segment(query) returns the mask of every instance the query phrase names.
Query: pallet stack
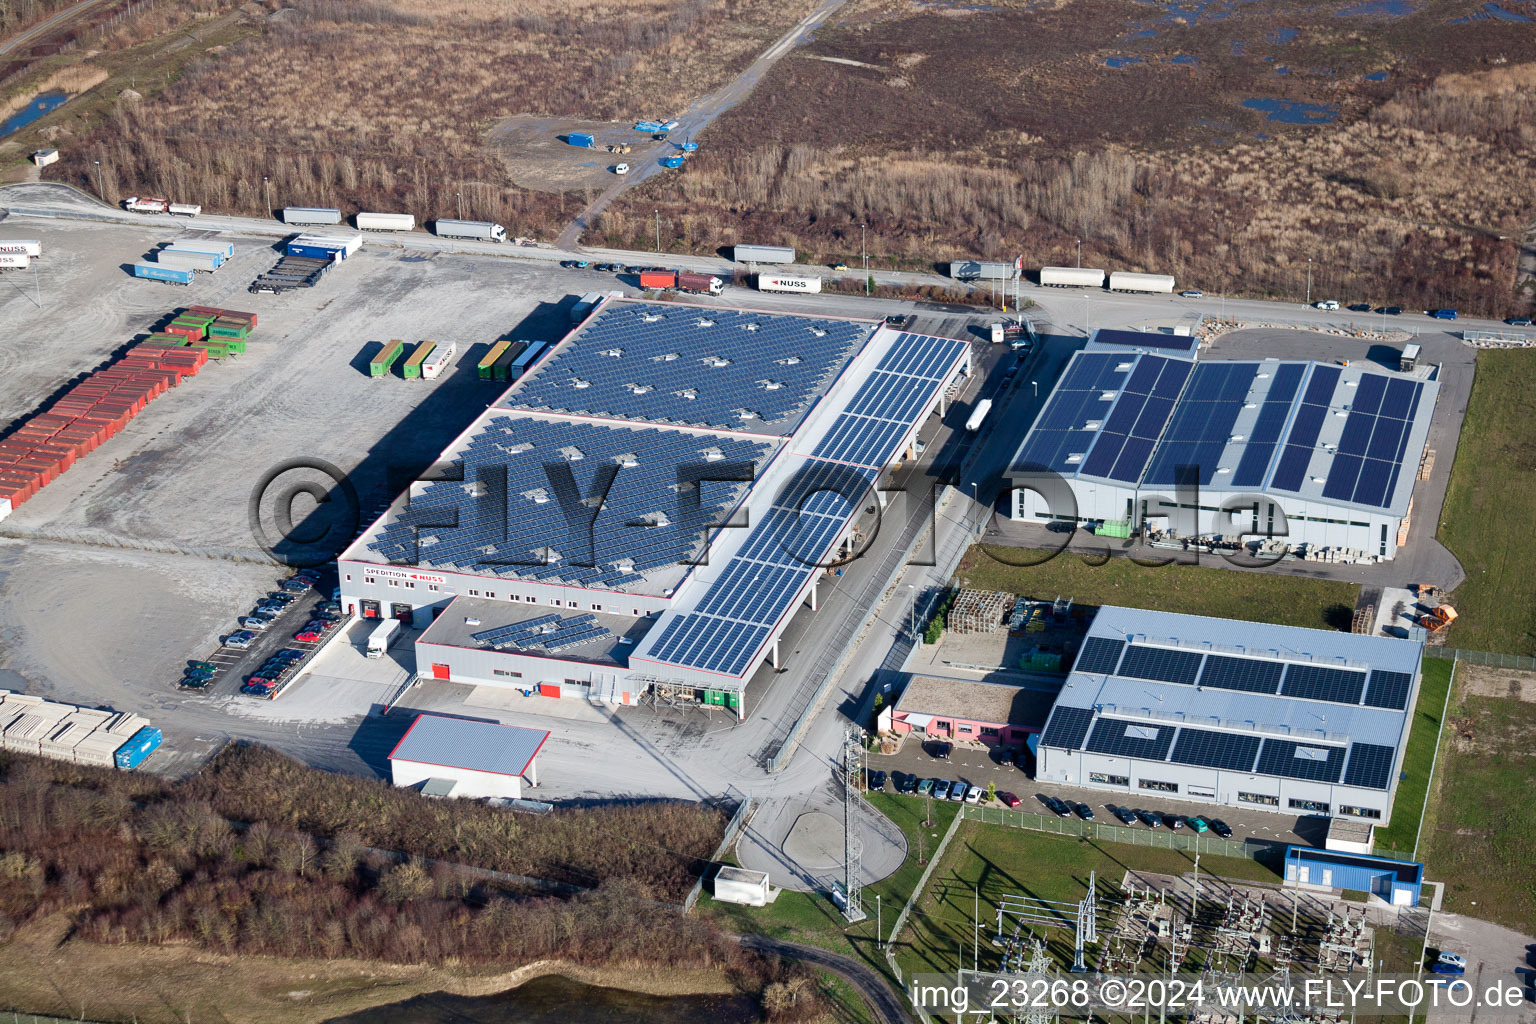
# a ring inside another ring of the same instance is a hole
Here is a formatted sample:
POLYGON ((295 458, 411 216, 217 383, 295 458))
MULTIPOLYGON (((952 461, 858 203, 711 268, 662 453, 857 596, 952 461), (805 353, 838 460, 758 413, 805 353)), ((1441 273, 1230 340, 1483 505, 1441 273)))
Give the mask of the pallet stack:
POLYGON ((90 374, 59 398, 46 412, 35 415, 0 443, 0 518, 37 493, 83 457, 123 429, 147 404, 201 369, 208 359, 245 351, 245 338, 255 325, 255 315, 195 306, 174 319, 164 332, 154 333, 107 368, 90 374))

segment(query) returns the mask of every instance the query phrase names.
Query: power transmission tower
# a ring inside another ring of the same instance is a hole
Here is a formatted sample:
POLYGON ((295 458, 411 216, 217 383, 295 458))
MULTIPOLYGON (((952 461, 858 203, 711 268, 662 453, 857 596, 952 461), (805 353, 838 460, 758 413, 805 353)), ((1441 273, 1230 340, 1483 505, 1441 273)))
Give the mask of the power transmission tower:
POLYGON ((1087 894, 1078 906, 1075 932, 1074 961, 1071 970, 1075 973, 1083 973, 1087 970, 1085 962, 1085 945, 1097 943, 1096 923, 1098 910, 1096 896, 1096 871, 1090 873, 1090 880, 1087 894))
POLYGON ((856 834, 856 819, 865 772, 864 730, 854 724, 846 731, 843 751, 845 848, 844 915, 849 923, 859 922, 867 916, 862 908, 861 893, 861 863, 862 842, 856 834))

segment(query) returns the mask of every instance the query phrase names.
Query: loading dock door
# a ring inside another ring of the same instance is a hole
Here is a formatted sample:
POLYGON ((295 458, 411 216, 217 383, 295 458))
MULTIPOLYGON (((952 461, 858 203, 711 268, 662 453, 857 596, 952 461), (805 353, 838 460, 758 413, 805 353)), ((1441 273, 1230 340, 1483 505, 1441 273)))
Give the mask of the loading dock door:
POLYGON ((432 664, 433 679, 439 679, 446 680, 450 678, 450 666, 443 664, 432 664))
POLYGON ((413 610, 411 605, 404 603, 392 603, 390 607, 390 612, 392 617, 407 623, 413 622, 413 610))
POLYGON ((380 603, 376 600, 369 600, 365 599, 360 602, 361 614, 362 618, 380 618, 380 603))
POLYGON ((539 686, 539 692, 541 696, 557 698, 561 696, 561 687, 557 684, 540 683, 539 686))

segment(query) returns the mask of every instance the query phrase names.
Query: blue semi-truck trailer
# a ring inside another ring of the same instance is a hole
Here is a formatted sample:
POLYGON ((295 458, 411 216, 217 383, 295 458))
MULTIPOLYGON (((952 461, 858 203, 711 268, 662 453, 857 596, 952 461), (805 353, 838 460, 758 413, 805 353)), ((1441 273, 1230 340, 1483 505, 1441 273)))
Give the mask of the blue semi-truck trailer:
POLYGON ((188 268, 183 268, 143 261, 138 261, 133 266, 133 273, 136 278, 140 278, 184 285, 191 285, 195 271, 188 268))

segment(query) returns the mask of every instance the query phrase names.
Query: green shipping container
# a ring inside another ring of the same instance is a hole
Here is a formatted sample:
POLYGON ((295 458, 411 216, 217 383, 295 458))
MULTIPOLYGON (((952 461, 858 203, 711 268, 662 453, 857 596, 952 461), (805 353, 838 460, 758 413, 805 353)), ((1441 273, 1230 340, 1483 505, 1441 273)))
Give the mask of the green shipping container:
POLYGON ((511 366, 527 347, 527 342, 512 342, 497 360, 493 367, 493 380, 501 382, 509 381, 511 377, 511 366))
POLYGON ((419 379, 421 375, 421 365, 436 347, 436 343, 432 341, 424 341, 419 343, 412 354, 403 365, 402 374, 405 379, 419 379))
POLYGON ((387 376, 391 368, 398 358, 403 350, 404 342, 399 339, 393 339, 386 344, 370 363, 370 375, 375 378, 381 378, 387 376))
POLYGON ((510 341, 501 341, 496 343, 482 360, 477 365, 478 378, 482 380, 489 380, 494 379, 494 366, 511 345, 510 341))
POLYGON ((244 340, 248 335, 250 330, 242 325, 213 324, 209 329, 208 334, 212 337, 244 340))
POLYGON ((230 339, 225 342, 230 354, 245 354, 248 342, 242 339, 230 339))

